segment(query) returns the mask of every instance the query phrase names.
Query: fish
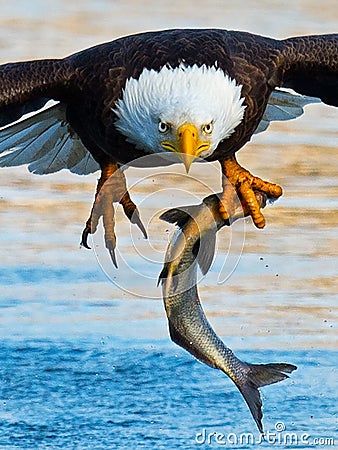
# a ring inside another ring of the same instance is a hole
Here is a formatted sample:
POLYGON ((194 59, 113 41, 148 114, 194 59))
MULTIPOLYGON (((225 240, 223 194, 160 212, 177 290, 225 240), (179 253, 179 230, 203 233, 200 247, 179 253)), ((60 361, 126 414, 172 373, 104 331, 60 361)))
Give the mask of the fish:
MULTIPOLYGON (((229 226, 236 220, 248 215, 248 211, 243 211, 239 201, 233 215, 227 220, 223 220, 219 213, 220 194, 212 194, 204 199, 201 204, 167 210, 159 217, 164 221, 178 225, 178 229, 168 245, 162 270, 159 276, 159 281, 162 285, 162 294, 166 313, 168 320, 169 333, 172 341, 186 350, 199 360, 209 366, 223 371, 235 384, 244 398, 260 433, 264 434, 262 419, 262 401, 259 389, 264 386, 279 382, 289 377, 289 373, 297 369, 296 365, 285 363, 253 364, 239 360, 233 352, 217 335, 206 317, 199 298, 197 286, 197 271, 198 265, 203 275, 207 273, 212 263, 215 250, 217 231, 224 226, 229 226)), ((265 194, 257 190, 255 194, 260 206, 264 207, 268 199, 265 194)))

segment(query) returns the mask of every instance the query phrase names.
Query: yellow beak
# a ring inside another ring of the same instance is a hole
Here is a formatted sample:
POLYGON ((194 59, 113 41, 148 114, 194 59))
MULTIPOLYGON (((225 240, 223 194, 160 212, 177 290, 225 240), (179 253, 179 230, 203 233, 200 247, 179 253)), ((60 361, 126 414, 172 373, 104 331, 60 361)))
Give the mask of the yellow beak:
POLYGON ((161 144, 165 149, 176 152, 184 164, 187 172, 188 173, 191 165, 194 159, 199 156, 202 152, 209 149, 210 143, 206 141, 200 141, 198 135, 198 130, 193 124, 187 123, 180 126, 177 130, 176 140, 175 142, 169 141, 163 141, 161 144))

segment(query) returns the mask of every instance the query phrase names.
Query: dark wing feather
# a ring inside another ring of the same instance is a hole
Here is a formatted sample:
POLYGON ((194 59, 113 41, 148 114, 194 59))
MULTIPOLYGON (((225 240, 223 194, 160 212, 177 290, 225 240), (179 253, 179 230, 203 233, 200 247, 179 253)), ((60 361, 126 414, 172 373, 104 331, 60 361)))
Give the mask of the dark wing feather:
MULTIPOLYGON (((115 127, 116 117, 112 110, 125 85, 126 78, 139 76, 144 68, 158 70, 165 65, 175 67, 184 61, 187 65, 216 64, 240 84, 246 105, 245 119, 228 139, 221 144, 209 159, 220 159, 239 150, 251 137, 257 128, 266 110, 268 114, 261 129, 265 128, 269 121, 274 119, 275 107, 272 115, 265 109, 270 96, 276 87, 287 87, 307 96, 318 97, 327 104, 338 106, 337 69, 338 62, 337 35, 327 35, 291 38, 281 41, 241 32, 211 29, 204 30, 178 29, 132 35, 90 48, 60 60, 55 59, 6 64, 0 67, 0 126, 12 123, 24 114, 39 110, 50 98, 59 101, 66 106, 66 119, 71 130, 78 136, 85 147, 99 163, 112 159, 125 164, 143 155, 143 151, 128 143, 115 127)), ((283 118, 288 117, 290 101, 283 101, 283 118)), ((303 111, 298 109, 292 117, 303 111)), ((282 115, 277 111, 279 120, 282 115)))
POLYGON ((67 167, 71 172, 79 174, 88 174, 99 170, 99 166, 92 156, 83 145, 77 134, 71 129, 66 117, 66 105, 62 103, 59 103, 47 109, 45 109, 19 122, 0 130, 0 167, 20 166, 27 163, 29 171, 39 174, 44 174, 56 172, 67 167))
POLYGON ((36 111, 40 109, 47 103, 49 99, 44 97, 40 97, 29 101, 22 104, 10 104, 5 106, 1 108, 0 115, 0 127, 5 126, 20 119, 24 115, 36 111))
POLYGON ((290 38, 283 41, 284 48, 283 52, 284 60, 284 69, 283 82, 282 86, 293 89, 297 92, 301 94, 320 98, 324 103, 334 106, 338 106, 338 34, 333 34, 329 35, 321 35, 290 38))
POLYGON ((0 126, 4 126, 13 122, 19 119, 25 114, 41 109, 47 103, 49 99, 55 99, 59 97, 65 89, 66 82, 69 75, 67 72, 67 66, 60 60, 37 60, 22 62, 5 64, 0 66, 0 126))
POLYGON ((68 120, 67 109, 77 95, 76 88, 68 89, 75 74, 74 68, 68 58, 61 60, 41 60, 11 63, 0 66, 0 127, 13 123, 22 118, 27 113, 37 113, 30 117, 0 130, 0 166, 15 166, 28 163, 29 170, 36 173, 42 174, 54 172, 66 168, 75 173, 82 174, 91 173, 99 169, 99 165, 84 146, 68 120), (62 101, 51 108, 40 111, 50 99, 62 101))

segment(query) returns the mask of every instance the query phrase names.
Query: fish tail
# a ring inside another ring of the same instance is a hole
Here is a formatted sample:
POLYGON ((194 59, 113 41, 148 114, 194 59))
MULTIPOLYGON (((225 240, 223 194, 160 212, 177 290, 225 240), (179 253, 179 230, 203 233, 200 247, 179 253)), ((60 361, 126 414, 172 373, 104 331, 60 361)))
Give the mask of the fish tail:
POLYGON ((236 383, 245 400, 248 405, 254 419, 260 432, 263 433, 262 416, 263 418, 262 407, 262 402, 259 390, 260 387, 276 383, 288 378, 287 374, 298 368, 292 364, 282 363, 258 364, 247 364, 249 369, 247 373, 247 378, 245 382, 236 383))

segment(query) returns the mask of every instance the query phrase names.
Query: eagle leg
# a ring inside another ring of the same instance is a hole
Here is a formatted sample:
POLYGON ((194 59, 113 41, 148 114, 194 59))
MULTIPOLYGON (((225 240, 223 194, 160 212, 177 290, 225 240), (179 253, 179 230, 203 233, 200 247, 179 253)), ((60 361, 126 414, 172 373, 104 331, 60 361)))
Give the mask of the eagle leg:
POLYGON ((257 228, 263 228, 265 225, 265 220, 255 195, 254 190, 260 191, 265 194, 271 199, 276 199, 282 195, 282 189, 280 186, 261 179, 252 175, 249 171, 245 169, 239 164, 234 156, 221 160, 222 171, 224 176, 222 181, 223 191, 220 203, 220 214, 226 221, 234 213, 235 205, 235 198, 237 193, 244 208, 252 217, 254 223, 257 228))
POLYGON ((115 255, 116 237, 114 230, 115 224, 115 211, 113 203, 118 201, 122 206, 125 213, 131 222, 137 225, 141 230, 145 238, 147 238, 147 233, 142 223, 136 206, 130 198, 126 185, 126 180, 124 174, 119 168, 118 164, 109 162, 101 165, 101 176, 98 182, 94 202, 90 216, 83 231, 82 236, 81 245, 87 248, 90 248, 87 242, 89 234, 95 234, 101 216, 103 220, 105 245, 110 254, 113 263, 117 268, 117 263, 115 255))

